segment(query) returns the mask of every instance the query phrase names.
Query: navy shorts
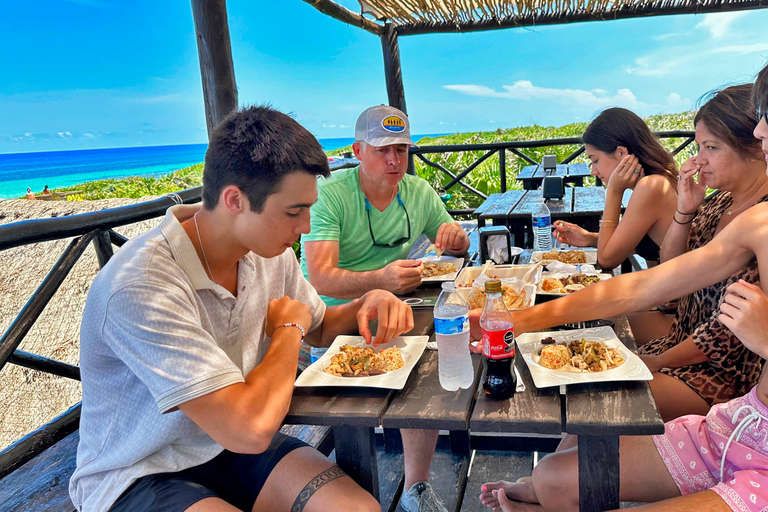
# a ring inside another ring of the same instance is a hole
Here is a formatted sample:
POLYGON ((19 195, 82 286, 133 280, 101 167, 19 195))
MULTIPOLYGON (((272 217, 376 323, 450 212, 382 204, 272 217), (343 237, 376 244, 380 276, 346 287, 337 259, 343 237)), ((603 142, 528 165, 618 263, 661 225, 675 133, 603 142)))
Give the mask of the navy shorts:
POLYGON ((226 450, 208 462, 179 472, 150 475, 140 478, 129 487, 111 507, 109 512, 133 512, 137 511, 156 512, 181 512, 200 500, 211 497, 217 497, 242 510, 250 511, 269 475, 282 458, 295 449, 309 445, 296 438, 277 433, 266 451, 260 454, 238 454, 226 450))

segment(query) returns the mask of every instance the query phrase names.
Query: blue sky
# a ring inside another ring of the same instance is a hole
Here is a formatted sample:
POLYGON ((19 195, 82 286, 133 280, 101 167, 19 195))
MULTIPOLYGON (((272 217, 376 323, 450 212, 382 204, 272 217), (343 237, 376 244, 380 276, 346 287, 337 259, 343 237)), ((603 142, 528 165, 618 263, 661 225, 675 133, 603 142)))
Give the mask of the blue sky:
MULTIPOLYGON (((690 110, 701 95, 723 85, 751 80, 768 59, 768 9, 732 13, 658 17, 470 33, 409 36, 400 40, 406 100, 414 134, 486 130, 532 124, 555 125, 588 120, 607 105, 622 105, 643 115, 690 110)), ((102 0, 37 0, 7 3, 0 23, 0 71, 0 153, 206 142, 206 134, 199 69, 190 4, 184 0, 119 2, 102 0)), ((263 1, 228 0, 228 14, 240 104, 267 103, 292 114, 319 138, 351 137, 356 116, 369 105, 387 102, 380 42, 376 36, 323 15, 301 0, 263 1)), ((340 0, 347 8, 358 9, 356 0, 340 0)))

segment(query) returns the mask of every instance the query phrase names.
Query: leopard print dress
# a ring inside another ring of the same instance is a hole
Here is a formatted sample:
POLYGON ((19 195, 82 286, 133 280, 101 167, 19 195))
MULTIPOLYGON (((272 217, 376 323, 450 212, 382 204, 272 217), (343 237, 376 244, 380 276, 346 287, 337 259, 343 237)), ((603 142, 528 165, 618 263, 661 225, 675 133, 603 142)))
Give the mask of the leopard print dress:
MULTIPOLYGON (((669 335, 651 341, 637 351, 642 354, 658 355, 682 342, 689 336, 693 337, 695 346, 709 358, 708 362, 676 368, 665 368, 660 371, 684 382, 711 405, 724 402, 746 394, 757 384, 762 367, 762 359, 742 345, 736 336, 717 319, 720 304, 724 298, 726 287, 740 279, 759 286, 759 274, 754 257, 750 263, 728 279, 681 298, 669 335)), ((693 250, 706 244, 714 238, 717 225, 732 203, 731 193, 720 191, 709 196, 700 211, 694 219, 688 241, 688 250, 693 250)), ((767 194, 761 198, 760 203, 768 200, 767 194)))

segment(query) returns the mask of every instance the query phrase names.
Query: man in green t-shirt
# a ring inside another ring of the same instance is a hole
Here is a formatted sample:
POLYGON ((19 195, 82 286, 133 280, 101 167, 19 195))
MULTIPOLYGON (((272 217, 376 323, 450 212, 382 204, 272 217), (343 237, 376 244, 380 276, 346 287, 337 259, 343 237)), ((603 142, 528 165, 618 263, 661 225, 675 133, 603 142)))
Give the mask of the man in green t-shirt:
MULTIPOLYGON (((354 155, 362 162, 359 167, 335 172, 318 183, 318 201, 311 207, 311 232, 302 236, 302 266, 304 274, 329 306, 356 298, 373 289, 385 289, 399 295, 410 292, 421 284, 422 265, 419 260, 408 259, 409 251, 422 233, 448 254, 464 254, 469 246, 469 238, 462 228, 451 218, 437 194, 426 181, 416 176, 406 175, 409 145, 413 144, 406 115, 398 109, 382 105, 367 109, 358 118, 355 131, 354 155)), ((430 466, 438 435, 438 431, 402 429, 405 466, 405 490, 400 503, 406 512, 421 510, 448 511, 428 483, 430 466)))

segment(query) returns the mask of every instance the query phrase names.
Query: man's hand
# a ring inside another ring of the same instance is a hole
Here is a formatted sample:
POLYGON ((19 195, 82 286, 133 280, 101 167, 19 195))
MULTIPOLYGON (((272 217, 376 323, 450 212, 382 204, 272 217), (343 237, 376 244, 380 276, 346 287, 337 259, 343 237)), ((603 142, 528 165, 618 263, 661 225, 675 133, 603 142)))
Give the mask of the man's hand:
POLYGON ((382 288, 396 294, 405 294, 417 288, 421 283, 422 263, 418 260, 397 260, 387 265, 381 269, 381 277, 380 288, 382 288))
POLYGON ((308 306, 287 296, 277 299, 273 299, 269 302, 265 335, 272 337, 276 327, 288 323, 296 323, 300 325, 308 332, 311 326, 312 320, 310 310, 308 306))
POLYGON ((748 349, 764 358, 768 357, 768 298, 760 287, 742 280, 727 286, 727 292, 720 307, 721 314, 717 317, 723 324, 731 330, 748 349))
POLYGON ((413 329, 414 323, 411 307, 406 304, 391 293, 383 290, 374 290, 367 293, 361 298, 363 302, 357 314, 358 328, 359 332, 365 339, 366 343, 377 346, 413 329), (378 327, 376 336, 373 340, 369 327, 369 322, 374 319, 378 319, 378 327))
POLYGON ((456 253, 460 253, 466 250, 469 246, 469 241, 468 236, 458 224, 454 223, 443 223, 439 228, 435 238, 435 246, 445 251, 450 251, 456 253))

